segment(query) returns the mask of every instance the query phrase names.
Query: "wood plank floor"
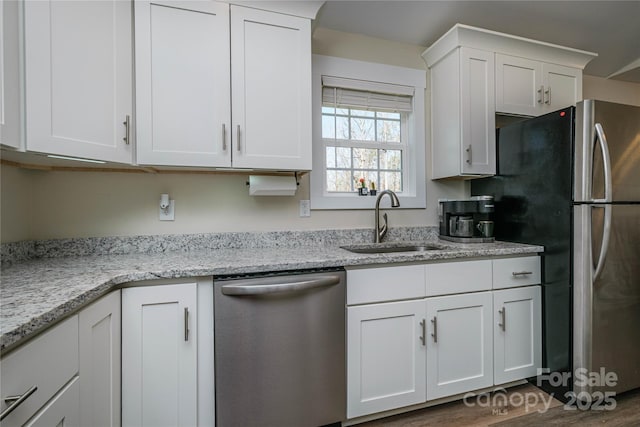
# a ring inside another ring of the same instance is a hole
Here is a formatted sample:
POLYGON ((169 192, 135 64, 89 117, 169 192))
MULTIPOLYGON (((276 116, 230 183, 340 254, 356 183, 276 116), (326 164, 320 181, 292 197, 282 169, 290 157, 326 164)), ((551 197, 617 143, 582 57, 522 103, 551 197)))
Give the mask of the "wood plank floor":
POLYGON ((471 404, 466 405, 461 401, 436 406, 361 424, 357 427, 484 427, 488 426, 499 427, 579 426, 636 427, 640 426, 640 389, 616 396, 616 408, 610 411, 580 410, 567 410, 562 403, 530 384, 509 389, 506 394, 490 400, 485 397, 484 400, 472 399, 466 401, 471 404), (506 406, 501 404, 506 401, 506 406))

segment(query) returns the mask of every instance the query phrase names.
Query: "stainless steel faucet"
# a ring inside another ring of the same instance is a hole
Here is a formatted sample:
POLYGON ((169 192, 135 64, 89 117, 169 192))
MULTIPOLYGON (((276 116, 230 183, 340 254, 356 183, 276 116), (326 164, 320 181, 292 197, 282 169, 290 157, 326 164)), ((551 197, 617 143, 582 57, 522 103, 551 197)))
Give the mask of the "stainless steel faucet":
POLYGON ((389 195, 391 202, 391 207, 399 207, 400 203, 398 197, 393 191, 389 190, 384 190, 378 194, 376 201, 375 208, 375 243, 380 243, 383 239, 388 231, 387 220, 387 215, 386 213, 383 215, 384 223, 382 227, 379 226, 379 207, 381 199, 385 194, 389 195))

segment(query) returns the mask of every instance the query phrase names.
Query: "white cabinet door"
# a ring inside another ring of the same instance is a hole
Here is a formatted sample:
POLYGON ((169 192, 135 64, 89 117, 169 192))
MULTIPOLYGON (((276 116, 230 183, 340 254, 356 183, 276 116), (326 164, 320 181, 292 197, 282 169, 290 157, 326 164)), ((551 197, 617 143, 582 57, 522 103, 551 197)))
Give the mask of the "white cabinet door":
POLYGON ((21 121, 23 112, 21 94, 21 76, 22 70, 20 58, 20 22, 22 3, 17 1, 1 1, 0 6, 0 145, 18 149, 23 148, 21 121))
POLYGON ((537 116, 573 105, 582 99, 582 71, 579 69, 523 58, 500 54, 496 54, 496 112, 501 113, 531 116, 537 116))
POLYGON ((494 53, 481 50, 461 47, 456 49, 430 68, 432 95, 432 179, 466 176, 495 174, 495 76, 494 53))
POLYGON ((425 391, 425 355, 423 322, 425 317, 425 300, 410 301, 347 307, 347 400, 347 419, 423 402, 426 400, 425 391))
POLYGON ((496 112, 530 116, 535 116, 541 113, 543 102, 543 89, 542 62, 500 54, 496 54, 496 112))
POLYGON ((208 2, 135 1, 135 6, 137 163, 142 164, 162 165, 231 167, 230 128, 231 123, 230 82, 229 7, 226 3, 208 2))
POLYGON ((233 151, 232 158, 233 166, 240 168, 256 168, 286 170, 311 170, 311 42, 310 23, 308 19, 231 5, 231 18, 232 126, 233 151))
POLYGON ((537 375, 537 368, 541 368, 541 293, 539 285, 526 287, 494 291, 493 295, 494 301, 494 372, 495 384, 501 384, 537 375))
POLYGON ((132 143, 124 140, 129 132, 126 122, 132 120, 132 5, 130 1, 49 1, 25 1, 25 34, 27 149, 46 153, 126 163, 132 162, 132 143))
POLYGON ((427 323, 427 399, 431 400, 487 387, 493 385, 493 363, 492 292, 481 292, 479 293, 430 298, 426 298, 427 323))
POLYGON ((460 63, 461 127, 461 162, 462 174, 477 175, 495 174, 496 169, 495 142, 495 77, 494 53, 485 51, 467 48, 460 48, 460 63))
POLYGON ((197 310, 197 283, 151 286, 122 289, 122 424, 126 426, 146 426, 173 425, 188 426, 197 425, 197 310))
POLYGON ((121 325, 121 311, 120 290, 112 292, 81 311, 79 315, 79 365, 80 379, 79 383, 80 391, 80 426, 93 426, 114 427, 120 425, 121 325))
POLYGON ((582 99, 582 71, 574 68, 553 64, 542 63, 542 73, 544 81, 544 95, 545 113, 554 111, 574 105, 582 99))

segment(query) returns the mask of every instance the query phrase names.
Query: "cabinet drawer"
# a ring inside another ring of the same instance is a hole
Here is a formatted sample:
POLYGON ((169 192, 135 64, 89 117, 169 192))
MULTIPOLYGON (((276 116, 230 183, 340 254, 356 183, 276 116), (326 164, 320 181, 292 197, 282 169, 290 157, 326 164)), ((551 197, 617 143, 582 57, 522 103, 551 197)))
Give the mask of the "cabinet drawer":
POLYGON ((27 344, 11 353, 1 361, 2 367, 2 375, 1 386, 2 394, 1 409, 5 410, 8 405, 3 400, 8 396, 15 396, 22 395, 35 385, 38 389, 2 421, 2 426, 23 425, 29 418, 61 389, 72 377, 78 373, 78 316, 75 315, 59 324, 27 344))
POLYGON ((425 297, 425 269, 423 265, 414 266, 399 266, 351 270, 347 271, 347 305, 418 298, 425 297))
POLYGON ((477 291, 490 290, 492 282, 492 269, 491 260, 478 260, 474 261, 466 261, 435 263, 426 265, 426 290, 427 296, 433 296, 477 291))
POLYGON ((541 284, 541 278, 540 257, 536 256, 529 257, 524 257, 501 259, 493 260, 493 288, 496 289, 541 284))

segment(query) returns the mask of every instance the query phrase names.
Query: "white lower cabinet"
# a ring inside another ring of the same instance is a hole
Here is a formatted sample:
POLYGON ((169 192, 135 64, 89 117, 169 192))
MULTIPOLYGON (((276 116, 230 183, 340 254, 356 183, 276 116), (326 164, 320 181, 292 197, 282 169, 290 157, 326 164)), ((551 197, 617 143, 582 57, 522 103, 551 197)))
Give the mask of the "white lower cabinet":
POLYGON ((347 333, 348 337, 347 362, 348 381, 347 392, 348 400, 347 417, 352 418, 368 414, 419 403, 425 401, 425 359, 426 351, 421 341, 425 337, 420 333, 425 316, 425 303, 421 300, 348 307, 347 312, 347 333))
POLYGON ((493 385, 493 362, 492 358, 493 340, 492 317, 492 292, 479 292, 475 293, 430 298, 426 299, 427 329, 427 399, 431 400, 486 387, 493 385))
POLYGON ((537 368, 541 367, 541 291, 540 286, 529 286, 520 288, 507 289, 493 292, 493 307, 496 320, 493 327, 494 343, 494 384, 501 384, 524 378, 532 377, 537 375, 537 368))
POLYGON ((69 389, 72 383, 77 390, 78 368, 78 315, 73 315, 9 354, 3 357, 0 363, 2 374, 0 378, 0 388, 1 392, 0 407, 4 417, 0 425, 1 427, 32 425, 56 426, 62 420, 66 420, 63 425, 78 426, 79 408, 78 391, 69 389), (8 397, 24 396, 23 401, 12 409, 8 408, 15 400, 8 397))
POLYGON ((541 364, 541 309, 539 256, 530 256, 489 260, 438 262, 421 265, 394 265, 387 267, 347 269, 347 418, 351 419, 457 395, 535 376, 541 364))
POLYGON ((120 425, 121 323, 121 309, 120 290, 110 293, 84 309, 79 314, 79 358, 80 426, 88 426, 114 427, 120 425))
POLYGON ((189 426, 214 424, 213 369, 213 312, 212 280, 205 283, 184 283, 126 288, 122 292, 122 426, 147 426, 172 425, 189 426))
POLYGON ((122 421, 125 426, 197 425, 197 345, 195 341, 197 326, 194 321, 196 314, 196 283, 188 284, 153 286, 123 289, 122 304, 123 338, 122 351, 122 388, 123 394, 122 421))

